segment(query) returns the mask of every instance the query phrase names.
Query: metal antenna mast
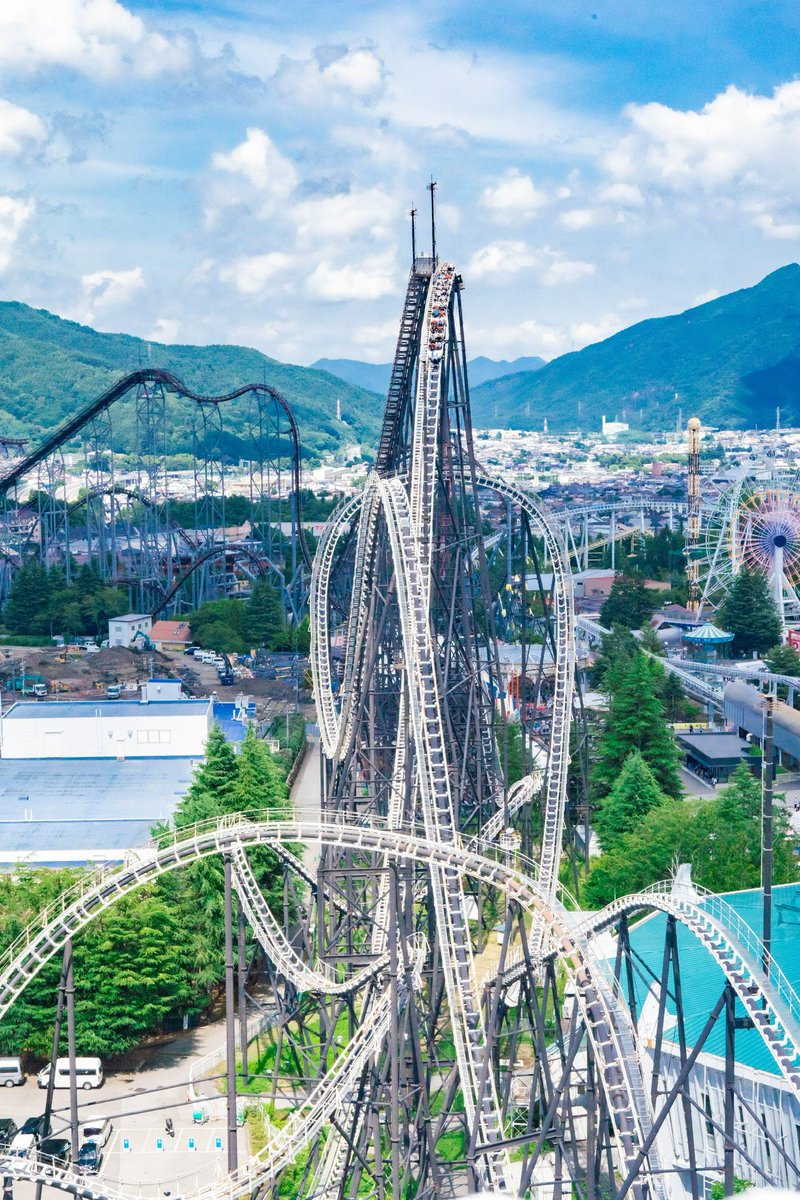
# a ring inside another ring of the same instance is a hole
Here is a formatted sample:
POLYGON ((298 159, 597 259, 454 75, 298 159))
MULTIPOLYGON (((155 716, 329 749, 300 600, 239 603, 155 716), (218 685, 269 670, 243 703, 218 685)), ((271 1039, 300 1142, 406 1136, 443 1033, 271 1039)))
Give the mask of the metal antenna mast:
POLYGON ((412 262, 412 270, 416 260, 416 222, 417 210, 415 206, 411 207, 409 214, 411 221, 412 262))
POLYGON ((437 263, 436 244, 435 211, 435 192, 438 185, 436 181, 431 177, 430 184, 426 186, 430 194, 431 229, 432 243, 432 260, 435 269, 437 263))

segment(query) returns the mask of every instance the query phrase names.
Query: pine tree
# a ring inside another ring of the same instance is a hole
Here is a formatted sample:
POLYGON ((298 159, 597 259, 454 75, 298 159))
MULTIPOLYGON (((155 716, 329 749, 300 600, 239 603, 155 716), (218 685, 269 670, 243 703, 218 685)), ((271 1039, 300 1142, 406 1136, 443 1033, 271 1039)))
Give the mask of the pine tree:
POLYGON ((775 601, 770 591, 767 577, 759 571, 743 568, 734 578, 730 589, 719 610, 719 622, 725 630, 734 635, 732 646, 733 652, 738 655, 763 654, 781 641, 781 622, 775 601))
POLYGON ((254 727, 250 726, 240 749, 236 784, 230 801, 234 806, 234 811, 256 812, 261 810, 281 808, 285 806, 288 794, 282 771, 263 741, 258 738, 254 727))
POLYGON ((628 756, 616 781, 595 816, 593 823, 605 851, 613 848, 622 836, 634 830, 649 811, 667 802, 667 798, 661 790, 650 768, 639 751, 632 751, 628 756))
POLYGON ((775 645, 763 656, 771 672, 794 677, 800 677, 800 654, 793 646, 786 644, 775 645))
POLYGON ((634 658, 614 694, 599 746, 599 760, 593 773, 596 794, 603 797, 610 791, 618 777, 629 754, 635 750, 640 751, 663 793, 678 799, 682 794, 678 771, 678 754, 672 735, 664 719, 663 704, 659 698, 661 666, 639 653, 634 658))
POLYGON ((652 615, 656 607, 656 601, 652 591, 647 589, 643 578, 637 574, 620 574, 615 578, 609 595, 601 608, 600 619, 602 624, 609 627, 616 624, 631 629, 639 629, 652 615))
POLYGON ((283 607, 279 594, 266 580, 259 580, 254 584, 251 596, 247 604, 247 613, 246 626, 248 638, 253 646, 274 649, 285 636, 286 631, 283 607))
POLYGON ((192 782, 185 796, 178 806, 175 816, 175 826, 180 828, 198 821, 235 810, 234 798, 238 779, 238 769, 236 756, 232 747, 225 737, 219 725, 215 724, 211 729, 206 745, 204 759, 195 770, 192 782))
POLYGON ((11 586, 9 598, 3 614, 5 624, 12 632, 22 634, 42 634, 49 623, 47 615, 51 596, 51 585, 46 568, 36 561, 25 562, 15 576, 11 586))

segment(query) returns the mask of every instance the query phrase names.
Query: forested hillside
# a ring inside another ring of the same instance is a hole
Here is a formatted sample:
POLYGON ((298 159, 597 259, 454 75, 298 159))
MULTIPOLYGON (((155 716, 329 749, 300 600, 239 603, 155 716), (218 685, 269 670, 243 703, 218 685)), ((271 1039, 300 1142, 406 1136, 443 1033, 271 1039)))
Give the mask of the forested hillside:
POLYGON ((679 410, 716 426, 747 428, 773 426, 778 405, 784 425, 800 425, 800 264, 790 264, 772 273, 754 287, 742 289, 676 315, 642 322, 585 349, 557 358, 535 373, 523 372, 472 389, 473 415, 476 425, 540 429, 546 416, 550 430, 599 429, 603 415, 628 421, 633 427, 662 428, 675 425, 679 410))
MULTIPOLYGON (((208 394, 226 393, 248 383, 267 383, 278 389, 290 403, 299 424, 303 448, 309 456, 361 442, 368 451, 376 442, 380 418, 373 395, 324 372, 278 362, 253 349, 231 345, 197 346, 164 345, 121 334, 106 334, 16 302, 1 302, 0 307, 0 434, 40 438, 93 398, 103 393, 118 379, 138 369, 151 366, 168 369, 195 391, 208 394), (339 401, 342 420, 335 419, 339 401)), ((191 451, 191 440, 186 419, 172 420, 170 452, 191 451)), ((123 444, 131 435, 131 423, 123 418, 115 423, 115 431, 123 444)))

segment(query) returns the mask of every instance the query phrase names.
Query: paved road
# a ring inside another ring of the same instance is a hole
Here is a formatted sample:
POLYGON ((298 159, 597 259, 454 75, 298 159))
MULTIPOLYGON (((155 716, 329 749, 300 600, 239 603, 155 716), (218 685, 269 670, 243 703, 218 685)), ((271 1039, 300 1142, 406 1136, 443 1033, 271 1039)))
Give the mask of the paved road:
MULTIPOLYGON (((216 1049, 224 1040, 224 1025, 216 1023, 178 1036, 173 1042, 144 1053, 129 1072, 108 1075, 102 1089, 78 1092, 80 1127, 89 1118, 99 1114, 111 1116, 114 1130, 106 1147, 100 1175, 111 1184, 120 1182, 144 1187, 146 1196, 181 1195, 227 1171, 227 1135, 223 1101, 214 1104, 208 1123, 197 1127, 192 1124, 192 1104, 186 1103, 188 1075, 192 1060, 216 1049), (174 1140, 165 1134, 165 1120, 170 1115, 176 1128, 174 1140), (162 1105, 168 1106, 157 1112, 138 1111, 162 1105), (165 1089, 153 1095, 146 1095, 149 1088, 165 1089), (194 1147, 190 1149, 189 1138, 194 1138, 194 1147)), ((37 1088, 35 1077, 30 1077, 22 1087, 0 1089, 0 1116, 11 1116, 20 1126, 27 1117, 43 1112, 45 1092, 37 1088)), ((54 1099, 53 1134, 69 1136, 69 1091, 57 1090, 54 1099)), ((28 1200, 34 1196, 34 1185, 16 1184, 15 1195, 19 1200, 28 1200)), ((239 1160, 243 1161, 249 1153, 246 1130, 241 1129, 238 1138, 239 1160)), ((209 1093, 215 1084, 207 1084, 209 1093)))
MULTIPOLYGON (((321 806, 321 787, 320 766, 321 754, 319 738, 309 738, 309 748, 292 789, 291 797, 297 816, 302 819, 315 820, 319 818, 321 806)), ((320 856, 320 848, 318 843, 308 843, 303 858, 305 864, 311 871, 316 871, 320 856)))

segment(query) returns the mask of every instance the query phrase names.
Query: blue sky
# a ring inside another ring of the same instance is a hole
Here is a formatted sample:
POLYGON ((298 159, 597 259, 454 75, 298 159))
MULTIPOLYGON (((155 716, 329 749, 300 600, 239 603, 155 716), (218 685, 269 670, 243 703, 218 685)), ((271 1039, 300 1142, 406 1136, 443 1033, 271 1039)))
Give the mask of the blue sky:
POLYGON ((727 0, 719 4, 680 0, 532 0, 494 4, 432 0, 426 5, 343 0, 339 3, 200 2, 120 3, 115 0, 4 0, 0 8, 0 298, 20 300, 102 328, 169 342, 234 342, 255 346, 279 359, 307 363, 322 355, 383 360, 391 356, 409 258, 408 207, 420 206, 420 243, 428 243, 425 184, 433 173, 439 184, 438 247, 464 274, 468 350, 496 357, 556 356, 645 318, 672 312, 755 281, 798 256, 800 245, 800 81, 796 80, 800 9, 788 0, 727 0))

